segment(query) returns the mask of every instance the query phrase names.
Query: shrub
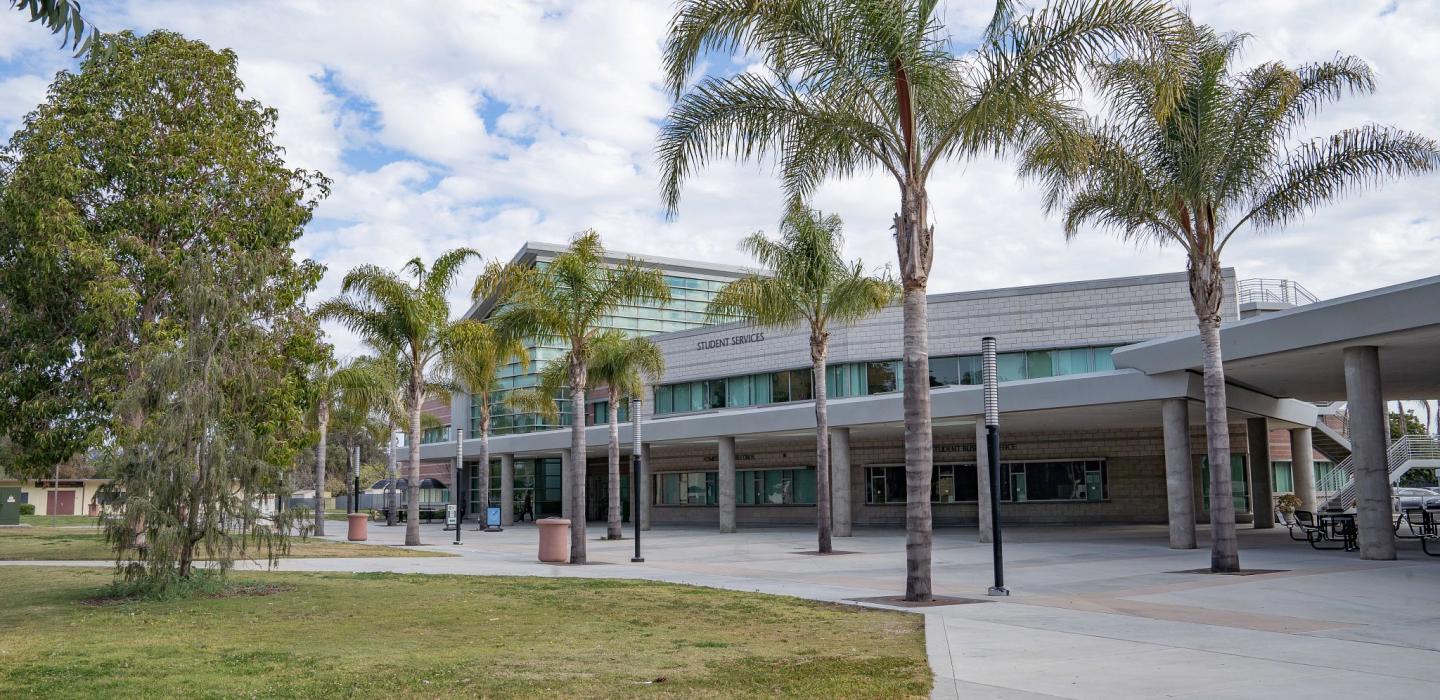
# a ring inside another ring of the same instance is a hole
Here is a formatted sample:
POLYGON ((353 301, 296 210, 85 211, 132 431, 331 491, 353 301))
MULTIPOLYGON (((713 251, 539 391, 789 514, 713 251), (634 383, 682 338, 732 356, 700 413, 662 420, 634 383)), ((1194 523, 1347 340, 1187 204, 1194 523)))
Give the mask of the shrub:
POLYGON ((19 505, 19 511, 20 515, 35 515, 36 511, 36 507, 35 504, 29 503, 23 503, 19 505))

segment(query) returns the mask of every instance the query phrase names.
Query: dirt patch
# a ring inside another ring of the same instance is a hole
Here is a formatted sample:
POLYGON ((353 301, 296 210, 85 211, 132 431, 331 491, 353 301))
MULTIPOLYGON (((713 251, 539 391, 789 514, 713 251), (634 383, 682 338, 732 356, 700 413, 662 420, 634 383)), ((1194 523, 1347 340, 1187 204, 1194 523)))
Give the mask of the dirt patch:
MULTIPOLYGON (((287 584, 279 584, 248 582, 241 582, 228 585, 221 591, 197 593, 185 597, 192 599, 217 599, 247 597, 260 597, 278 594, 294 590, 295 586, 287 584)), ((80 604, 92 607, 105 607, 137 602, 145 602, 150 600, 140 595, 124 595, 120 596, 101 596, 83 599, 80 604)))

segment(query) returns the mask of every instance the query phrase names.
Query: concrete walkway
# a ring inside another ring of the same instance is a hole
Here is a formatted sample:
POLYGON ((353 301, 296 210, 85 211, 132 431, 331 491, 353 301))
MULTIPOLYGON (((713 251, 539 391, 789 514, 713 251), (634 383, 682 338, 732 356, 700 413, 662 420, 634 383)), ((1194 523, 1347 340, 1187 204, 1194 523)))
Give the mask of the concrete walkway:
MULTIPOLYGON (((936 531, 933 570, 936 593, 985 602, 913 609, 926 617, 927 646, 938 698, 1135 698, 1430 697, 1440 688, 1440 558, 1426 558, 1412 542, 1401 542, 1399 562, 1364 562, 1351 552, 1318 552, 1278 531, 1240 530, 1241 562, 1248 568, 1280 571, 1242 577, 1177 572, 1209 566, 1208 550, 1168 550, 1164 526, 1088 528, 1011 528, 1006 540, 1008 600, 984 597, 991 575, 989 545, 976 544, 974 530, 944 529, 936 531)), ((639 578, 835 601, 900 594, 904 577, 904 533, 897 530, 858 531, 855 537, 835 539, 837 549, 853 553, 822 557, 804 553, 814 548, 813 532, 796 529, 749 530, 727 535, 697 529, 657 529, 643 534, 645 564, 632 564, 633 541, 591 541, 588 566, 550 565, 536 562, 536 529, 527 523, 496 534, 463 530, 462 546, 438 525, 422 526, 425 547, 459 554, 450 558, 286 559, 281 570, 639 578)), ((403 528, 372 527, 370 544, 402 543, 403 528)))

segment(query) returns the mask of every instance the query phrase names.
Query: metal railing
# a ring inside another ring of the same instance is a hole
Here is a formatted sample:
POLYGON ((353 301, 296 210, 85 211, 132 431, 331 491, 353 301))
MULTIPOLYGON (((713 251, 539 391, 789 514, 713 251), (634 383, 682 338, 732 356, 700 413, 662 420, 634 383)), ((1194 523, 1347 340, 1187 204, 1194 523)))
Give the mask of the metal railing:
POLYGON ((1320 299, 1302 285, 1292 280, 1268 278, 1252 278, 1241 280, 1237 283, 1237 296, 1240 304, 1255 303, 1286 304, 1294 306, 1315 303, 1320 299))
MULTIPOLYGON (((1397 480, 1411 467, 1411 463, 1419 461, 1440 464, 1440 437, 1429 435, 1405 435, 1391 445, 1387 451, 1388 476, 1391 483, 1397 480)), ((1354 463, 1355 454, 1334 466, 1329 473, 1317 480, 1317 497, 1323 497, 1322 505, 1326 507, 1347 507, 1355 500, 1354 463)))

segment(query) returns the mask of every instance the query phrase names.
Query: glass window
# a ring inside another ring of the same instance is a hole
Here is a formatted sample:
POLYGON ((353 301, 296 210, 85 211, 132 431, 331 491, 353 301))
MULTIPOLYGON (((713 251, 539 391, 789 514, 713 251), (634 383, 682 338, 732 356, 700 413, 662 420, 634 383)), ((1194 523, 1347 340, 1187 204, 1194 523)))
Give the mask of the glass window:
POLYGON ((705 408, 723 408, 728 405, 726 401, 727 391, 727 381, 723 380, 712 380, 705 383, 707 387, 707 402, 705 408))
POLYGON ((983 383, 981 358, 978 356, 963 356, 956 358, 958 371, 960 378, 961 385, 979 385, 983 383))
POLYGON ((773 386, 772 381, 773 374, 758 374, 753 376, 751 381, 752 401, 754 405, 761 405, 773 402, 772 391, 773 386))
POLYGON ((813 399, 811 369, 792 370, 789 372, 790 396, 789 400, 794 401, 800 401, 813 399))
POLYGON ((1103 348, 1092 348, 1092 363, 1093 371, 1109 371, 1115 369, 1112 356, 1113 347, 1105 347, 1103 348))
POLYGON ((736 377, 726 380, 726 405, 731 406, 748 406, 753 404, 751 393, 751 378, 748 374, 740 377, 736 377))
POLYGON ((1031 351, 1026 354, 1025 378, 1039 378, 1050 377, 1056 374, 1052 362, 1052 356, 1050 351, 1031 351))
POLYGON ((656 502, 660 505, 686 505, 715 506, 718 501, 718 473, 713 472, 678 472, 655 474, 656 492, 656 502))
POLYGON ((999 381, 1012 381, 1026 378, 1026 353, 999 353, 997 357, 997 372, 999 381))
POLYGON ((690 389, 691 385, 688 383, 679 384, 673 385, 673 412, 685 412, 691 410, 690 389))
POLYGON ((1092 371, 1092 360, 1094 352, 1092 348, 1057 350, 1050 352, 1051 360, 1053 364, 1054 375, 1065 375, 1085 373, 1092 371))
MULTIPOLYGON (((1231 485, 1234 507, 1237 512, 1249 512, 1248 484, 1247 480, 1246 455, 1231 453, 1231 485)), ((1202 456, 1201 460, 1202 472, 1202 507, 1209 511, 1209 493, 1210 485, 1208 457, 1202 456)))
POLYGON ((690 411, 701 411, 707 409, 706 382, 700 381, 690 383, 690 389, 689 393, 690 399, 690 411))
POLYGON ((789 388, 789 383, 790 373, 786 371, 772 373, 770 376, 771 380, 771 391, 772 401, 778 403, 788 402, 791 400, 789 388))
POLYGON ((1100 501, 1106 499, 1107 472, 1105 460, 1071 460, 1066 461, 1009 462, 1001 464, 1002 488, 1002 498, 1014 502, 1041 501, 1100 501))
POLYGON ((1272 478, 1273 487, 1275 492, 1293 492, 1293 474, 1291 461, 1272 461, 1272 478))
POLYGON ((929 381, 931 387, 950 386, 960 384, 958 357, 940 357, 938 358, 931 358, 929 366, 930 377, 929 381))
MULTIPOLYGON (((974 502, 978 494, 975 463, 957 464, 934 464, 932 476, 931 501, 936 503, 974 502)), ((906 500, 906 474, 903 466, 866 467, 866 504, 904 504, 906 500)))
POLYGON ((873 362, 865 364, 866 380, 866 393, 873 394, 893 392, 898 390, 899 368, 899 362, 873 362))

